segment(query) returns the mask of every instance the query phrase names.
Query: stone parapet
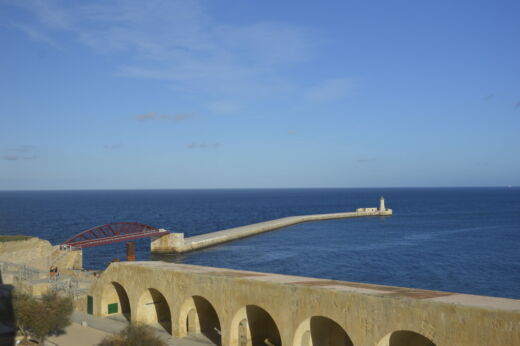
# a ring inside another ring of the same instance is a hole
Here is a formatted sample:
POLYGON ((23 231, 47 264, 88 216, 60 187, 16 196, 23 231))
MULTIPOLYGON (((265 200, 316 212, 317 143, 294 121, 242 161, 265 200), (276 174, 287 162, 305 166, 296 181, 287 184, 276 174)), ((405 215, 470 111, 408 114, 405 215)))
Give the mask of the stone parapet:
POLYGON ((90 291, 94 315, 106 316, 121 313, 130 321, 159 325, 174 336, 183 337, 191 333, 201 333, 218 344, 229 346, 248 345, 267 339, 271 344, 292 346, 311 345, 310 341, 330 337, 330 345, 363 346, 459 346, 520 345, 520 300, 349 282, 198 266, 158 262, 112 263, 90 291))

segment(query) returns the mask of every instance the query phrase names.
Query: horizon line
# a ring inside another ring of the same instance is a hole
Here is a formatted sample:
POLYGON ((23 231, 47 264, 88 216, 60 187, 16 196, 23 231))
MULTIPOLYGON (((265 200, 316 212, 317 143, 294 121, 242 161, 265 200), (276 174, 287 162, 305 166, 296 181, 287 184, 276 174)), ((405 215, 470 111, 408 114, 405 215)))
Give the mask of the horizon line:
POLYGON ((74 191, 161 191, 184 190, 297 190, 338 189, 435 189, 458 188, 518 188, 518 186, 508 185, 460 185, 458 186, 441 185, 437 186, 378 186, 370 187, 366 186, 362 187, 217 187, 213 188, 209 187, 199 188, 50 188, 28 189, 0 189, 0 192, 29 192, 74 191))

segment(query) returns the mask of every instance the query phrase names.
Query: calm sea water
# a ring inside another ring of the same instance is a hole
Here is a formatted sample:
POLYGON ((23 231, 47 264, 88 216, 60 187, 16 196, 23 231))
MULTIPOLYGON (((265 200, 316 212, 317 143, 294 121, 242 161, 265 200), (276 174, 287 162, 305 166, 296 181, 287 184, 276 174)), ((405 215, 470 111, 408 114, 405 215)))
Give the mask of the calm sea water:
MULTIPOLYGON (((118 221, 136 221, 178 232, 189 236, 286 216, 316 213, 351 211, 358 207, 377 206, 379 197, 385 196, 387 206, 394 209, 394 216, 327 221, 303 224, 183 255, 150 256, 148 239, 137 241, 138 260, 158 260, 325 278, 515 298, 520 299, 520 188, 410 188, 405 189, 297 189, 227 190, 93 191, 0 192, 0 234, 23 234, 40 236, 56 244, 81 231, 97 225, 118 221)), ((84 267, 95 269, 104 268, 113 257, 125 258, 125 244, 119 243, 84 250, 84 267)))

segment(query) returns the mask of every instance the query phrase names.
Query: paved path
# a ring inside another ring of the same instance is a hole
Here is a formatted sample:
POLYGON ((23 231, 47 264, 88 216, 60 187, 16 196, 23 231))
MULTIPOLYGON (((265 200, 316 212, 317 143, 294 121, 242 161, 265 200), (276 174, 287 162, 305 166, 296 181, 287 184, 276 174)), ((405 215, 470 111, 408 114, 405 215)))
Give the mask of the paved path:
MULTIPOLYGON (((47 346, 89 346, 96 345, 106 336, 117 333, 124 329, 129 324, 122 318, 106 318, 94 316, 78 312, 73 312, 71 319, 73 323, 65 330, 65 334, 59 336, 48 338, 47 346), (86 322, 86 326, 82 325, 86 322)), ((174 346, 203 346, 214 345, 210 341, 202 336, 190 336, 185 338, 179 339, 172 336, 163 330, 156 328, 156 334, 169 345, 174 346)))
POLYGON ((111 334, 89 327, 84 327, 77 323, 73 323, 65 329, 65 334, 58 336, 49 337, 46 342, 46 345, 52 346, 57 345, 63 346, 61 345, 88 346, 93 346, 97 345, 106 337, 111 334))

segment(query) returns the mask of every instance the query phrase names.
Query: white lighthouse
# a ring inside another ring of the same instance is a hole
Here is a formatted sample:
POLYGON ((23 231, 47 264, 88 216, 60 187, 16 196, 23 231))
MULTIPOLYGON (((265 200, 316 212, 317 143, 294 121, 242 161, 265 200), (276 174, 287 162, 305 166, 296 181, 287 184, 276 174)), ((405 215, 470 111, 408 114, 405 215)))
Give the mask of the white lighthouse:
POLYGON ((357 208, 356 211, 358 213, 362 213, 362 215, 373 215, 388 216, 393 214, 393 213, 392 209, 386 208, 385 203, 384 197, 380 197, 380 203, 379 208, 374 207, 362 208, 357 208))
POLYGON ((382 197, 381 196, 380 201, 379 211, 382 212, 386 211, 384 197, 382 197))

